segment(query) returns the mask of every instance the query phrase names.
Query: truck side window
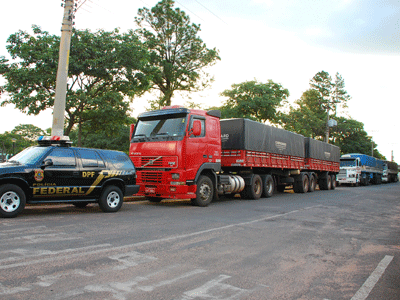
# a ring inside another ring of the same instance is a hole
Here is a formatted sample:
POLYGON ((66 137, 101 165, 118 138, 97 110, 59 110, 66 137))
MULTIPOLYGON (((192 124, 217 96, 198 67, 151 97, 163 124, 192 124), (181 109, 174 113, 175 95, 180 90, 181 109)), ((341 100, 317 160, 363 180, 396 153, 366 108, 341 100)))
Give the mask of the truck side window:
POLYGON ((205 137, 205 119, 202 117, 193 117, 192 115, 190 122, 189 130, 190 129, 193 127, 193 121, 195 120, 199 120, 201 123, 201 134, 198 136, 191 135, 191 138, 194 138, 205 137))

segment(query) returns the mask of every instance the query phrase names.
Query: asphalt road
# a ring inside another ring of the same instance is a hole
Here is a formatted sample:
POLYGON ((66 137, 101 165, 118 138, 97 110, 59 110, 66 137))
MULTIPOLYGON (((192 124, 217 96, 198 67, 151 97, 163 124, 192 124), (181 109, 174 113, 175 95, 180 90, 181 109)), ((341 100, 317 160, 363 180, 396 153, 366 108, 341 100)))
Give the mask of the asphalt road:
POLYGON ((356 188, 340 187, 333 191, 318 191, 306 194, 282 193, 268 199, 254 200, 227 199, 211 204, 208 208, 192 207, 189 201, 169 201, 156 204, 143 201, 125 203, 119 212, 111 214, 102 213, 96 204, 83 209, 77 209, 71 205, 29 206, 16 219, 0 219, 0 299, 151 299, 186 300, 241 299, 314 299, 323 300, 400 299, 400 183, 356 188))

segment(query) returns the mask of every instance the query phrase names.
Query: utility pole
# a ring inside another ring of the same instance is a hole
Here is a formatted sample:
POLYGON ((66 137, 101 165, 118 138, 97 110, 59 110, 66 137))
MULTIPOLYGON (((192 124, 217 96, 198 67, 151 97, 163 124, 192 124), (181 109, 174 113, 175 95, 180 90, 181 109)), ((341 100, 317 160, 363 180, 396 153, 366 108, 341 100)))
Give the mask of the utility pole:
POLYGON ((64 135, 64 121, 66 98, 68 74, 69 55, 72 32, 72 29, 75 9, 74 4, 74 0, 64 0, 64 14, 62 22, 58 69, 57 73, 55 98, 53 112, 53 121, 51 135, 62 136, 64 135))

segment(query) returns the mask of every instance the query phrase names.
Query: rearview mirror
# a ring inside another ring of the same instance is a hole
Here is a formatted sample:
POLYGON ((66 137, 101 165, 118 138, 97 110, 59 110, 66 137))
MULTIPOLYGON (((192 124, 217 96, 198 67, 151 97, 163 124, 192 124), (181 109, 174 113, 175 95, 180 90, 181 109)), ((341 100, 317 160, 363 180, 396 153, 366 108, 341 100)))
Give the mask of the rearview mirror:
POLYGON ((200 120, 194 120, 193 123, 193 125, 190 133, 194 135, 194 136, 198 136, 201 135, 201 124, 200 120))

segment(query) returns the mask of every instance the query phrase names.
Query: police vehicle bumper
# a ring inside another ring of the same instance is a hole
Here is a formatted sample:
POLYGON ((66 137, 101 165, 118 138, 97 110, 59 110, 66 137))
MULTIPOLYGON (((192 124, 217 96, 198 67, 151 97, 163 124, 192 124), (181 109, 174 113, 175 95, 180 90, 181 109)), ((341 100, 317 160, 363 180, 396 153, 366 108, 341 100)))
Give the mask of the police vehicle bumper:
POLYGON ((134 194, 138 193, 140 186, 138 185, 126 185, 125 187, 125 191, 124 196, 132 196, 134 194))

